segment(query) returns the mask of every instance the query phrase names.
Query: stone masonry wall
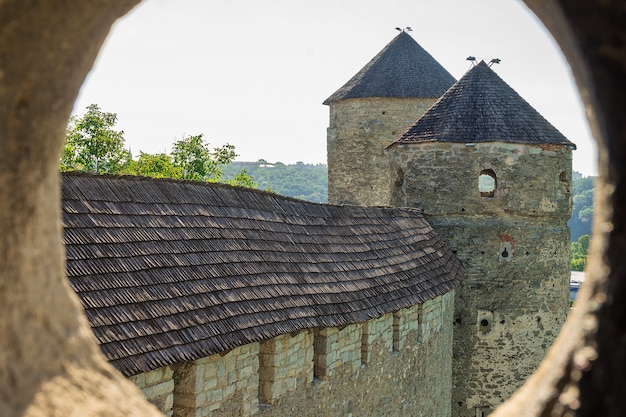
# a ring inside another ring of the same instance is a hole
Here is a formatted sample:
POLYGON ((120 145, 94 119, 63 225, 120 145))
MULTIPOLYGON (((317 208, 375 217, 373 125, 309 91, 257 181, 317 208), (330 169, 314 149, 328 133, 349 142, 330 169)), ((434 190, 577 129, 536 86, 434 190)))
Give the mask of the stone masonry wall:
POLYGON ((259 374, 260 396, 261 402, 270 404, 285 394, 296 389, 299 383, 310 384, 313 378, 313 331, 305 329, 292 336, 291 334, 282 335, 260 343, 259 363, 260 361, 259 374))
POLYGON ((410 145, 390 151, 392 165, 398 176, 391 183, 394 205, 420 208, 436 231, 443 237, 465 266, 466 274, 456 292, 454 324, 453 394, 452 415, 470 417, 487 413, 513 393, 535 369, 558 334, 568 310, 569 256, 569 229, 566 224, 571 212, 571 150, 561 146, 537 146, 499 143, 471 144, 430 143, 419 145, 410 145), (495 191, 481 194, 478 185, 481 172, 495 177, 495 191))
POLYGON ((435 99, 411 98, 361 98, 341 100, 330 104, 330 122, 327 131, 328 193, 328 202, 334 204, 350 204, 375 206, 389 205, 388 170, 388 159, 384 148, 413 123, 434 103, 435 99))
POLYGON ((155 405, 158 409, 162 411, 164 415, 171 417, 173 413, 174 388, 175 384, 173 377, 173 371, 170 365, 131 377, 130 379, 142 392, 148 401, 155 405))
POLYGON ((313 329, 279 336, 270 340, 239 347, 224 354, 213 355, 190 363, 177 365, 138 375, 131 378, 164 414, 185 417, 213 416, 228 417, 257 415, 267 417, 294 415, 305 417, 332 416, 411 416, 450 417, 452 381, 452 328, 454 295, 453 291, 433 300, 364 323, 350 325, 343 328, 313 329))
MULTIPOLYGON (((422 324, 423 320, 422 313, 422 304, 403 309, 393 314, 393 352, 398 352, 411 344, 413 340, 419 343, 422 341, 422 324)), ((432 303, 432 301, 426 303, 432 303)))
POLYGON ((315 333, 314 348, 314 373, 317 378, 325 379, 335 374, 338 369, 348 369, 355 370, 360 368, 361 364, 361 348, 363 336, 362 335, 363 324, 358 323, 346 326, 340 329, 336 327, 317 329, 315 333))
POLYGON ((371 363, 373 359, 373 354, 375 354, 374 346, 379 347, 379 350, 386 353, 391 353, 393 350, 394 341, 393 314, 389 313, 377 319, 375 319, 363 324, 362 330, 361 351, 361 364, 366 365, 371 363))
POLYGON ((225 412, 233 416, 250 416, 258 412, 259 396, 259 343, 254 343, 235 348, 226 353, 213 355, 188 363, 180 365, 174 371, 175 382, 173 415, 177 417, 201 417, 221 415, 225 412))
POLYGON ((511 216, 553 218, 567 222, 571 212, 571 151, 564 146, 560 148, 495 142, 473 144, 432 142, 423 144, 407 145, 390 149, 388 156, 394 176, 388 180, 387 187, 393 190, 391 205, 395 207, 408 207, 422 209, 425 215, 434 217, 483 215, 496 218, 504 215, 511 216), (481 197, 477 187, 480 173, 489 169, 495 173, 497 183, 493 198, 481 197))
MULTIPOLYGON (((261 408, 260 417, 281 417, 289 415, 307 417, 329 416, 390 417, 400 416, 447 417, 451 415, 451 389, 452 326, 454 299, 454 291, 418 306, 387 315, 372 322, 372 328, 381 336, 370 340, 370 362, 366 364, 350 360, 334 368, 332 374, 314 380, 310 386, 301 385, 294 391, 280 398, 270 407, 261 408), (430 319, 421 321, 419 315, 421 311, 430 311, 430 319), (397 327, 400 340, 393 340, 393 327, 397 327), (391 351, 392 344, 400 349, 391 351), (420 339, 422 333, 430 337, 420 339), (421 322, 423 329, 418 329, 421 322)), ((346 340, 343 346, 352 345, 356 333, 354 329, 343 334, 346 340)))

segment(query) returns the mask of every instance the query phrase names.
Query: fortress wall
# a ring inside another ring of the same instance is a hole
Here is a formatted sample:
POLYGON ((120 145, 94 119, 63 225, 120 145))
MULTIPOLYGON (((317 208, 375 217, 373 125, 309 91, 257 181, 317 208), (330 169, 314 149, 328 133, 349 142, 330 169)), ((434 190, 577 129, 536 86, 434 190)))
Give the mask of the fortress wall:
POLYGON ((457 400, 454 405, 461 403, 458 415, 474 417, 477 409, 489 411, 513 394, 534 371, 557 336, 567 316, 569 291, 569 234, 567 228, 544 222, 520 222, 517 218, 500 219, 497 224, 486 222, 463 223, 455 220, 440 220, 432 224, 452 247, 457 249, 457 255, 466 267, 465 278, 457 292, 454 326, 455 338, 454 343, 455 355, 453 363, 457 380, 453 393, 457 400), (501 246, 513 244, 508 258, 500 257, 501 246))
POLYGON ((328 201, 332 204, 347 204, 376 206, 381 205, 389 205, 389 176, 388 159, 384 148, 413 123, 434 103, 435 99, 423 98, 361 98, 341 100, 330 104, 330 122, 327 131, 328 195, 328 201))
MULTIPOLYGON (((436 298, 436 299, 427 301, 423 305, 421 313, 422 317, 422 334, 420 337, 421 340, 427 340, 434 334, 440 333, 444 325, 444 316, 445 309, 443 305, 445 300, 441 298, 436 298)), ((449 322, 445 323, 449 325, 449 322)))
POLYGON ((165 415, 169 417, 173 416, 174 385, 175 386, 172 367, 167 366, 133 376, 129 378, 142 392, 146 399, 157 407, 165 415))
POLYGON ((174 416, 189 417, 198 417, 213 416, 218 411, 227 413, 233 416, 250 416, 258 412, 259 396, 259 343, 253 343, 235 348, 228 352, 213 355, 188 363, 180 365, 174 372, 175 385, 174 398, 174 416))
MULTIPOLYGON (((361 341, 369 344, 367 348, 369 363, 349 361, 344 365, 335 368, 331 375, 314 379, 310 386, 302 386, 275 401, 271 406, 263 407, 259 415, 265 417, 282 417, 286 415, 296 415, 304 417, 333 416, 381 416, 391 417, 400 416, 449 417, 451 413, 452 365, 452 326, 454 303, 454 291, 432 300, 379 318, 363 324, 360 329, 367 328, 361 341), (420 311, 429 311, 429 320, 420 320, 420 311)), ((353 332, 347 332, 345 345, 354 340, 353 332)), ((339 334, 334 328, 329 334, 339 334)))
POLYGON ((480 215, 494 218, 513 215, 558 219, 567 222, 571 212, 571 174, 572 152, 567 147, 559 145, 532 145, 494 142, 473 144, 432 142, 428 143, 406 145, 402 148, 390 149, 389 155, 394 173, 392 206, 422 209, 426 216, 469 216, 480 215), (495 173, 497 182, 493 198, 482 197, 478 191, 479 174, 489 169, 495 173))
MULTIPOLYGON (((493 143, 460 144, 452 143, 427 143, 407 146, 401 150, 389 152, 397 175, 392 204, 422 209, 429 222, 462 262, 467 273, 456 291, 454 326, 454 342, 452 412, 454 416, 469 417, 486 414, 511 395, 537 367, 559 332, 567 316, 570 266, 569 231, 567 224, 571 211, 571 150, 564 146, 493 143), (492 195, 480 193, 479 174, 487 171, 493 173, 496 181, 492 195)), ((424 322, 428 321, 428 312, 424 311, 424 322)), ((432 323, 424 328, 436 327, 432 323)))
POLYGON ((422 319, 421 315, 422 309, 422 304, 403 309, 393 314, 393 352, 398 352, 409 346, 415 341, 421 341, 422 337, 421 332, 421 327, 422 319))
POLYGON ((313 331, 305 329, 292 336, 288 334, 279 336, 267 341, 260 343, 259 364, 260 401, 271 404, 281 396, 296 389, 299 384, 311 384, 313 377, 313 369, 314 365, 313 358, 313 331))
POLYGON ((314 349, 315 377, 324 379, 335 374, 337 370, 347 368, 351 370, 356 370, 360 368, 361 364, 361 354, 362 332, 363 324, 358 323, 346 326, 342 328, 324 328, 315 330, 314 349))
POLYGON ((450 415, 452 381, 452 325, 443 325, 453 321, 454 290, 436 299, 377 318, 365 323, 354 324, 341 328, 310 329, 239 347, 225 353, 213 355, 190 363, 176 365, 130 377, 165 415, 192 417, 210 416, 233 417, 257 415, 267 417, 294 415, 305 417, 332 416, 410 416, 446 417, 450 415), (322 366, 326 366, 324 375, 317 375, 322 366), (367 364, 361 361, 369 357, 367 364))
POLYGON ((362 330, 361 353, 361 365, 367 365, 371 363, 373 359, 372 354, 388 354, 392 352, 394 343, 393 334, 393 314, 389 313, 379 318, 375 319, 363 324, 362 330), (379 349, 374 349, 375 345, 379 349))

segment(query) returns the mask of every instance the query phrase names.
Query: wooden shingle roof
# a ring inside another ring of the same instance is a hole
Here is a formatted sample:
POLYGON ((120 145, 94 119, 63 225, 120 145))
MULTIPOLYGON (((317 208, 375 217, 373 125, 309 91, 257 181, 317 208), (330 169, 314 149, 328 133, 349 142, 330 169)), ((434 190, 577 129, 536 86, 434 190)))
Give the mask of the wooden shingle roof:
POLYGON ((371 208, 314 204, 259 191, 222 185, 129 177, 97 176, 65 173, 62 177, 62 205, 69 283, 78 295, 103 352, 111 364, 127 376, 174 363, 190 361, 246 344, 305 328, 339 326, 360 322, 437 297, 453 289, 463 274, 461 264, 422 216, 415 211, 387 208, 371 208))
POLYGON ((438 98, 455 82, 455 78, 444 68, 406 32, 401 32, 388 44, 367 64, 343 86, 323 102, 326 104, 343 99, 373 97, 414 98, 438 98))
POLYGON ((390 145, 427 142, 452 142, 463 143, 504 142, 528 144, 558 144, 575 147, 572 143, 494 72, 485 62, 482 61, 471 69, 456 83, 422 116, 390 145))

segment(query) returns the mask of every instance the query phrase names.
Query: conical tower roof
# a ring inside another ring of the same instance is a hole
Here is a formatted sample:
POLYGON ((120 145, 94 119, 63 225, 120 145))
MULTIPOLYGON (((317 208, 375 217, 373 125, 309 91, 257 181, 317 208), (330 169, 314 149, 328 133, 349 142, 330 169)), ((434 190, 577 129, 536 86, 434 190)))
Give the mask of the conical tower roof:
POLYGON ((398 35, 366 65, 342 87, 323 102, 326 104, 343 99, 373 97, 414 98, 438 98, 455 82, 455 78, 444 68, 407 33, 403 31, 398 35))
POLYGON ((575 147, 572 143, 494 72, 485 62, 481 61, 469 71, 456 83, 420 118, 393 143, 448 142, 466 143, 501 142, 536 144, 560 144, 575 147))

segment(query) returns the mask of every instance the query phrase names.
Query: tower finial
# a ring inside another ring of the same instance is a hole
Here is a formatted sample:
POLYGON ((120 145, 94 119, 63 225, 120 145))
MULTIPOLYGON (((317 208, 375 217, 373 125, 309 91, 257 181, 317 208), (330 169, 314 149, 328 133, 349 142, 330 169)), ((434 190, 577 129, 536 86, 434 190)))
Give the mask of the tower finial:
POLYGON ((413 30, 410 26, 408 26, 403 29, 403 28, 398 27, 394 28, 400 32, 404 33, 405 32, 409 32, 413 30))

